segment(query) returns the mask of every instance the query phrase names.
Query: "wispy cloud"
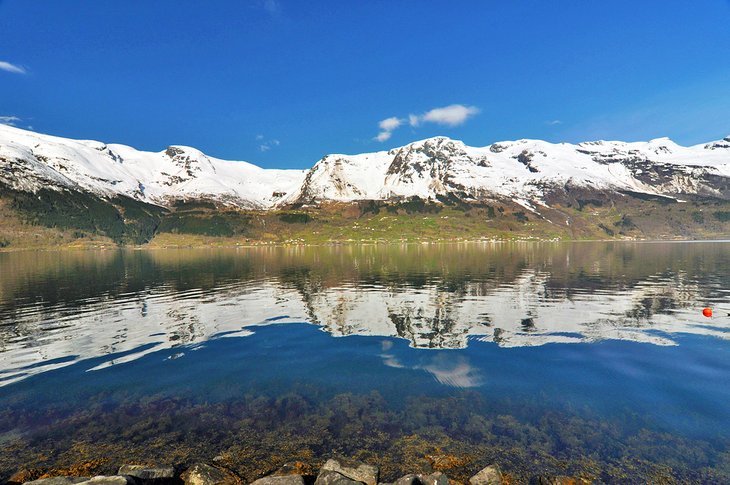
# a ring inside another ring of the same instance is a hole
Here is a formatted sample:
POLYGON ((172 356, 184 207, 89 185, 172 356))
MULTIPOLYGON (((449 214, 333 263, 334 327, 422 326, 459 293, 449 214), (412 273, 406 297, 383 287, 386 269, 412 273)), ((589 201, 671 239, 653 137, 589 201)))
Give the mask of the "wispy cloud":
POLYGON ((11 126, 15 126, 21 121, 22 121, 20 117, 14 116, 0 116, 0 124, 8 125, 11 126))
POLYGON ((553 119, 555 120, 550 120, 545 122, 545 124, 552 126, 554 126, 559 125, 563 123, 562 121, 558 119, 553 119))
POLYGON ((374 139, 380 142, 387 141, 392 136, 392 132, 403 124, 405 120, 395 117, 391 117, 380 121, 379 124, 380 131, 374 139))
POLYGON ((265 137, 260 134, 256 136, 256 141, 261 142, 258 147, 260 152, 266 152, 280 145, 280 141, 276 139, 272 139, 264 141, 265 137))
POLYGON ((381 131, 372 139, 381 142, 386 141, 390 139, 393 132, 407 122, 412 127, 417 127, 425 123, 431 123, 453 127, 464 124, 467 120, 480 112, 479 108, 472 106, 467 106, 459 104, 455 104, 447 106, 436 108, 430 110, 420 115, 413 114, 409 114, 407 118, 401 118, 394 116, 381 120, 378 125, 381 131))
POLYGON ((458 126, 464 123, 471 117, 481 112, 477 107, 458 104, 454 104, 445 107, 435 108, 419 116, 413 114, 409 115, 409 123, 414 127, 426 122, 449 126, 458 126))
POLYGON ((4 61, 0 61, 0 70, 12 73, 23 74, 27 73, 26 69, 20 66, 4 61))

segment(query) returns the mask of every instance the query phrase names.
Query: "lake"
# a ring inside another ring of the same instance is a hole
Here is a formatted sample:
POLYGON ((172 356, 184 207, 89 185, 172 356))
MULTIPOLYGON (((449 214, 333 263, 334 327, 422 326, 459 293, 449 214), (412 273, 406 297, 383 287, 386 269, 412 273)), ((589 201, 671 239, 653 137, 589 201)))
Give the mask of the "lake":
POLYGON ((385 481, 413 471, 439 469, 460 481, 494 461, 517 481, 538 473, 584 476, 607 483, 685 482, 730 483, 730 242, 659 242, 494 243, 256 248, 37 252, 0 253, 0 481, 22 467, 63 468, 84 466, 101 473, 123 462, 148 461, 173 464, 215 459, 250 480, 292 459, 315 464, 337 453, 379 464, 385 481), (714 309, 712 318, 702 316, 704 306, 714 309))

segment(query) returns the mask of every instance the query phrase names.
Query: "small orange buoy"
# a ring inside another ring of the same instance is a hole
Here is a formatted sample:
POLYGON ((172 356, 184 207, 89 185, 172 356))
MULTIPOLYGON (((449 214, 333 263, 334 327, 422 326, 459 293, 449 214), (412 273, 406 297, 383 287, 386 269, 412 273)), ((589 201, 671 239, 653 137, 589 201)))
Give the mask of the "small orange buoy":
POLYGON ((702 310, 702 314, 706 317, 712 317, 713 313, 712 309, 708 307, 702 310))

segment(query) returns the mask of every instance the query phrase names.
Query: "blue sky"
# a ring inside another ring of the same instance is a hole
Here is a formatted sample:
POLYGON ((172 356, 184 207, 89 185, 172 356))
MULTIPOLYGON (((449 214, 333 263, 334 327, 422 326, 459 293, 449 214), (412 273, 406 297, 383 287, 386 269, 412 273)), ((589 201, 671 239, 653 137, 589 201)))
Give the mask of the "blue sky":
POLYGON ((479 146, 502 140, 530 138, 575 142, 591 139, 637 140, 668 136, 685 145, 730 135, 730 0, 683 0, 437 1, 367 1, 339 0, 315 2, 284 0, 216 1, 0 0, 0 120, 54 135, 122 143, 148 150, 161 150, 171 144, 191 145, 220 158, 246 160, 268 167, 309 167, 325 153, 354 153, 387 149, 430 136, 445 135, 479 146))

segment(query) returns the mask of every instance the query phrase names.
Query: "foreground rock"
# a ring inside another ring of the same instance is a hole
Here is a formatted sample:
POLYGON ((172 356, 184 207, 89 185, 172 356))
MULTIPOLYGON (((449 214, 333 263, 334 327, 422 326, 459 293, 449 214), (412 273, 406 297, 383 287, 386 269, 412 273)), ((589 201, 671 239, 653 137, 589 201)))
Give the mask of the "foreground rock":
POLYGON ((322 466, 322 472, 327 471, 336 472, 351 480, 363 483, 367 485, 377 485, 378 481, 379 473, 378 467, 360 462, 351 460, 339 459, 330 459, 322 466))
POLYGON ((199 463, 193 465, 184 472, 180 477, 186 485, 233 485, 241 483, 240 479, 230 471, 222 469, 203 463, 199 463))
POLYGON ((441 472, 436 472, 428 475, 420 474, 409 474, 397 480, 393 485, 449 485, 449 481, 446 475, 441 472))
POLYGON ((354 480, 339 473, 335 471, 329 470, 323 470, 318 476, 315 482, 315 485, 362 485, 363 482, 354 480))
POLYGON ((142 465, 124 465, 119 468, 118 474, 135 478, 145 481, 158 481, 171 480, 175 478, 175 471, 173 467, 150 467, 142 465))
POLYGON ((270 476, 264 477, 253 482, 251 485, 305 485, 303 477, 299 475, 287 475, 283 476, 270 476))
POLYGON ((66 485, 77 484, 85 481, 89 481, 91 477, 62 477, 45 478, 34 480, 29 482, 25 482, 26 484, 39 485, 66 485))
POLYGON ((60 477, 56 477, 40 479, 26 483, 26 485, 109 485, 129 485, 130 481, 125 476, 108 476, 86 477, 71 477, 64 476, 60 477))
POLYGON ((470 485, 503 485, 503 477, 497 464, 487 466, 475 475, 470 478, 469 481, 470 485))

